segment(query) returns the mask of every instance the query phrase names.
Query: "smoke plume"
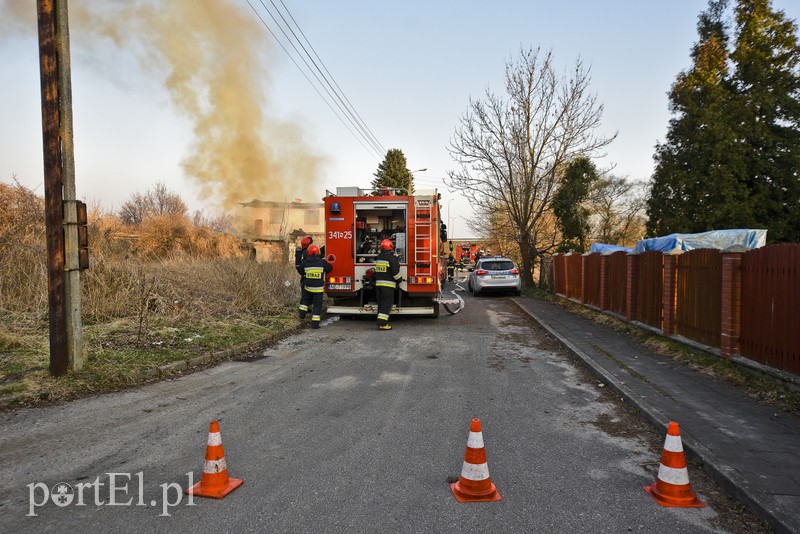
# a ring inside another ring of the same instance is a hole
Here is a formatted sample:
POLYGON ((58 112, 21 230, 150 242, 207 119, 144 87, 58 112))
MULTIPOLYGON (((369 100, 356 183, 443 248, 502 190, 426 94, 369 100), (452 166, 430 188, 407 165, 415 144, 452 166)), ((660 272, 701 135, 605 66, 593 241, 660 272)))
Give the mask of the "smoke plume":
MULTIPOLYGON (((299 125, 269 117, 269 59, 274 51, 267 31, 246 3, 233 0, 69 0, 70 45, 101 51, 110 41, 118 54, 134 54, 143 71, 162 80, 176 109, 190 120, 194 137, 180 164, 187 175, 198 184, 203 198, 227 210, 254 199, 280 201, 301 197, 308 200, 320 196, 317 185, 321 160, 303 140, 303 133, 299 125)), ((25 18, 33 17, 30 28, 36 31, 35 9, 29 6, 34 3, 12 1, 0 3, 4 11, 12 15, 14 29, 18 29, 25 18)), ((96 56, 108 61, 113 55, 105 52, 96 56)))

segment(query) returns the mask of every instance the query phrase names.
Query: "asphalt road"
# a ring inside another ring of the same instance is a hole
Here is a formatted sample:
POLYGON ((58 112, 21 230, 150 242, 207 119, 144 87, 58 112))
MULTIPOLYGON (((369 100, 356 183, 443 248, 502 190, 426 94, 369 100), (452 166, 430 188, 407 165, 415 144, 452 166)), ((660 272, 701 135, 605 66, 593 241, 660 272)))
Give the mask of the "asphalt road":
POLYGON ((0 463, 0 532, 366 532, 636 532, 724 532, 719 510, 662 508, 641 488, 654 482, 663 440, 609 399, 610 394, 587 375, 506 297, 474 297, 462 292, 467 306, 457 315, 442 314, 440 318, 395 318, 393 331, 378 331, 371 319, 326 320, 322 329, 287 338, 255 359, 232 362, 134 390, 91 397, 62 405, 1 414, 0 463), (471 419, 481 419, 490 475, 503 499, 500 503, 457 503, 447 483, 460 475, 471 419), (177 490, 200 478, 210 420, 218 417, 230 476, 244 479, 244 484, 222 500, 195 498, 193 504, 177 490))

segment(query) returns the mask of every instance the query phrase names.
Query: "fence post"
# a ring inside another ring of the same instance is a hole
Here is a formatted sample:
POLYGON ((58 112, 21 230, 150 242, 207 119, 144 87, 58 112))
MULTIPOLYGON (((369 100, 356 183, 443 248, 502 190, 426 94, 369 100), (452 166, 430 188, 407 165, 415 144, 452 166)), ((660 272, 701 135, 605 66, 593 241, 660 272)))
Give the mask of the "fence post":
POLYGON ((638 266, 639 252, 633 252, 627 254, 626 261, 626 295, 625 312, 626 320, 630 321, 637 317, 637 311, 636 306, 638 295, 638 266))
POLYGON ((581 285, 580 300, 581 304, 585 304, 588 300, 587 295, 587 291, 589 276, 589 261, 588 259, 589 253, 583 253, 581 256, 581 285))
POLYGON ((607 310, 609 307, 609 293, 608 289, 609 283, 609 270, 608 266, 609 262, 609 256, 605 253, 600 256, 600 289, 599 302, 601 310, 607 310))
POLYGON ((663 308, 662 321, 662 331, 665 336, 669 336, 675 334, 675 319, 677 308, 677 293, 678 259, 682 251, 677 248, 664 253, 663 272, 663 285, 662 304, 663 308))
POLYGON ((720 356, 725 359, 740 355, 741 313, 741 270, 743 255, 748 249, 738 244, 722 250, 721 322, 720 356))
POLYGON ((569 252, 563 255, 564 275, 565 282, 564 289, 564 296, 568 298, 572 292, 572 286, 577 282, 571 279, 570 274, 570 259, 574 252, 569 252))

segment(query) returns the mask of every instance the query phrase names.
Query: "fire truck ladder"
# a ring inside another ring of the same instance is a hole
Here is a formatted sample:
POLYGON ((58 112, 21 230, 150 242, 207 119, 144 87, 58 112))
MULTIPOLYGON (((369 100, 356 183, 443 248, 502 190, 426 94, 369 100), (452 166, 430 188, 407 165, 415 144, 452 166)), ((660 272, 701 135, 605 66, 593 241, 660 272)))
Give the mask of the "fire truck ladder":
POLYGON ((414 203, 415 243, 414 261, 417 275, 428 276, 433 274, 432 268, 433 264, 432 249, 433 228, 432 207, 432 203, 423 205, 417 205, 417 199, 414 203))

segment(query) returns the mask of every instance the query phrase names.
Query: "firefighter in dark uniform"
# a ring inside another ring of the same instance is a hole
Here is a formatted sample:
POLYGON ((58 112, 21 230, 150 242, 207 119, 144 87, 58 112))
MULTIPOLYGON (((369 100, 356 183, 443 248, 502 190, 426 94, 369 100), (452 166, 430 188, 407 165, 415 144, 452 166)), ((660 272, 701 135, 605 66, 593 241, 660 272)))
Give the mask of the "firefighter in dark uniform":
POLYGON ((306 259, 301 263, 300 270, 302 270, 303 283, 301 300, 299 308, 299 315, 300 319, 304 319, 311 306, 311 328, 320 328, 321 311, 322 309, 325 274, 332 271, 332 265, 320 256, 320 249, 314 244, 308 246, 306 259))
POLYGON ((454 274, 456 266, 456 261, 454 256, 451 252, 448 257, 447 264, 448 281, 452 282, 454 279, 454 274))
POLYGON ((301 266, 307 255, 307 248, 313 243, 313 239, 308 235, 301 240, 301 247, 297 247, 295 251, 295 267, 300 276, 301 300, 304 292, 303 286, 304 284, 304 278, 301 266))
POLYGON ((375 271, 376 285, 376 292, 378 307, 377 323, 380 330, 391 330, 391 325, 389 325, 389 318, 394 299, 394 295, 397 284, 401 281, 400 266, 397 256, 392 252, 393 248, 393 242, 389 239, 383 239, 380 244, 380 251, 376 259, 375 271))

